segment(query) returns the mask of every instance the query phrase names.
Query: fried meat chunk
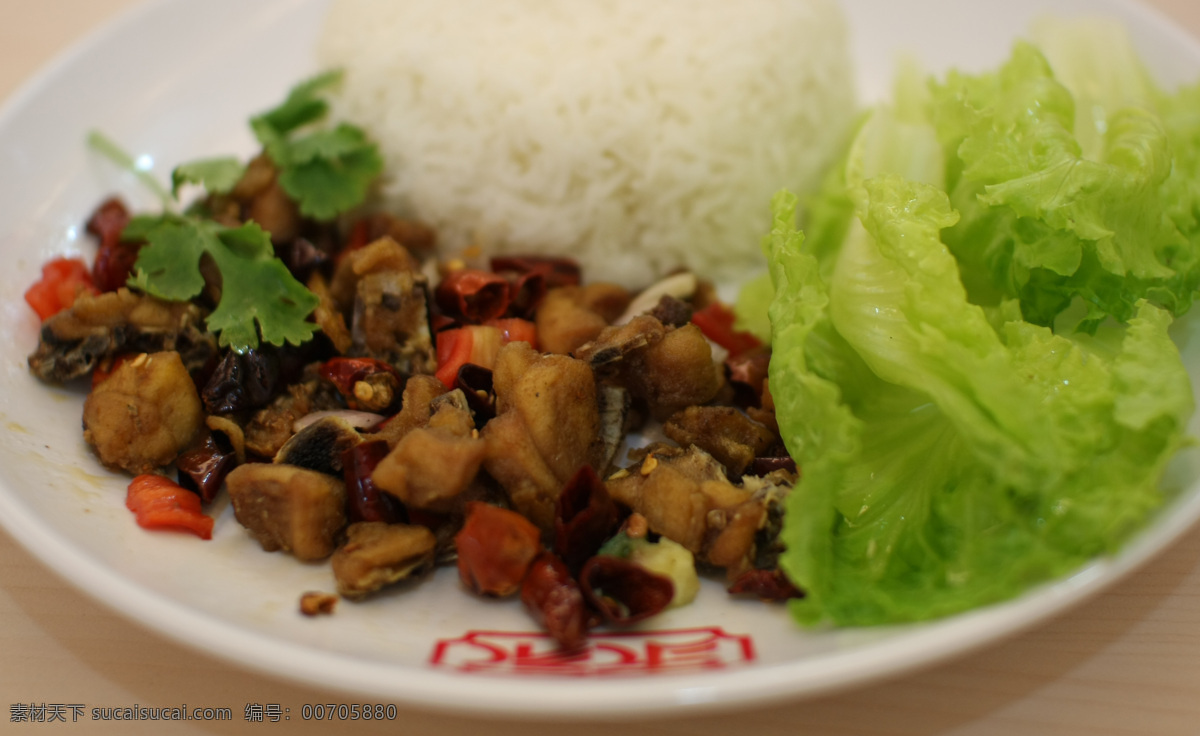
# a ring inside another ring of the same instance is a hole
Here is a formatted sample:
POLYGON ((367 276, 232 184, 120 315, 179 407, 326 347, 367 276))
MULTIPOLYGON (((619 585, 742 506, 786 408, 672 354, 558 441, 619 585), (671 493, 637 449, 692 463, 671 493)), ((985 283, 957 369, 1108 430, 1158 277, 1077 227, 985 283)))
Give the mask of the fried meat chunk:
POLYGON ((269 463, 249 463, 236 467, 225 479, 237 520, 250 532, 266 551, 284 550, 301 560, 312 561, 327 558, 334 550, 337 537, 346 524, 345 507, 346 491, 342 480, 320 472, 285 464, 269 463))
POLYGON ((608 479, 605 486, 613 498, 646 518, 649 529, 666 537, 688 549, 702 562, 726 570, 732 576, 750 568, 756 556, 756 536, 767 520, 766 504, 751 491, 729 483, 723 466, 707 453, 694 446, 685 450, 662 445, 649 448, 639 466, 615 474, 608 479))
POLYGON ((739 478, 755 458, 761 455, 778 441, 775 434, 734 407, 718 406, 690 406, 672 415, 663 425, 663 432, 682 447, 695 445, 706 451, 725 467, 730 477, 739 478))
POLYGON ((426 426, 417 427, 406 433, 375 469, 372 479, 377 487, 397 497, 408 507, 439 512, 449 512, 455 509, 461 496, 472 487, 486 454, 486 444, 475 431, 474 422, 461 391, 457 390, 440 396, 426 426))
POLYGON ((191 303, 170 302, 122 289, 97 295, 82 294, 71 308, 52 317, 42 325, 38 347, 27 359, 32 372, 44 381, 63 382, 86 375, 103 361, 120 353, 148 353, 170 351, 178 352, 189 372, 202 366, 217 353, 217 340, 203 328, 204 311, 191 303))
POLYGON ((687 406, 704 404, 716 398, 725 383, 723 367, 714 360, 711 347, 701 331, 693 323, 670 329, 654 316, 642 314, 625 323, 606 328, 592 341, 578 348, 573 354, 591 365, 599 372, 629 389, 633 396, 645 400, 656 417, 664 417, 687 406))
POLYGON ((123 469, 137 475, 171 463, 197 436, 204 425, 203 407, 196 388, 177 352, 162 352, 140 355, 119 365, 110 376, 95 387, 85 400, 83 416, 84 436, 106 466, 123 469))
POLYGON ((497 403, 497 416, 486 425, 481 433, 487 444, 484 468, 507 491, 514 507, 547 533, 552 529, 556 501, 565 483, 584 464, 597 465, 604 446, 600 439, 600 421, 596 382, 592 370, 582 361, 563 355, 540 355, 522 341, 507 344, 499 353, 493 377, 497 403))
POLYGON ((358 522, 347 527, 347 540, 334 552, 331 563, 339 594, 348 598, 360 598, 401 580, 419 575, 432 567, 435 561, 436 538, 432 531, 423 526, 377 522, 358 522))

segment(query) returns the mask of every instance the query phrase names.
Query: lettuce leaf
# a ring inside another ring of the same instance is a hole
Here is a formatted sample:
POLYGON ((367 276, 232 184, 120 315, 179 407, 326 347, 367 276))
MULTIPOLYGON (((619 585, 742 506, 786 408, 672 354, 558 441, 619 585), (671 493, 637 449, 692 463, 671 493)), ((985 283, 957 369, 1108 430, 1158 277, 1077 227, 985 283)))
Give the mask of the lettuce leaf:
MULTIPOLYGON (((784 441, 801 468, 802 478, 788 500, 781 566, 807 596, 791 603, 794 615, 806 624, 870 625, 931 618, 1008 598, 1118 547, 1163 500, 1158 479, 1183 440, 1194 402, 1189 378, 1167 331, 1173 312, 1189 306, 1195 287, 1170 254, 1191 253, 1192 209, 1178 201, 1173 143, 1184 139, 1198 108, 1149 88, 1113 95, 1104 133, 1086 141, 1077 136, 1075 96, 1033 46, 1021 43, 1001 71, 976 77, 954 74, 928 88, 903 78, 894 105, 873 111, 822 196, 813 238, 796 229, 797 199, 783 192, 772 201, 773 229, 764 239, 773 286, 770 384, 784 441), (1063 315, 1078 315, 1076 330, 1063 327, 1063 315), (1141 105, 1152 98, 1170 121, 1141 105)), ((1091 56, 1068 79, 1073 86, 1113 77, 1091 56)))

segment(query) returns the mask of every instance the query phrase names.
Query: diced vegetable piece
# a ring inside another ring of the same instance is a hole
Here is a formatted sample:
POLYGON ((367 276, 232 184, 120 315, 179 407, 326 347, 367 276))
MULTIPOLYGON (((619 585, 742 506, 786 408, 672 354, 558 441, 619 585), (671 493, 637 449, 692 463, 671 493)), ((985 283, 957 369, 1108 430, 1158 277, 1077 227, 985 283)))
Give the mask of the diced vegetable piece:
POLYGON ((485 325, 497 328, 501 333, 502 345, 511 342, 525 342, 536 349, 538 345, 536 327, 532 321, 518 318, 500 318, 487 321, 485 325))
POLYGON ((467 516, 463 526, 455 538, 458 556, 457 562, 461 581, 471 590, 484 595, 503 597, 517 592, 532 562, 541 549, 540 532, 532 523, 518 513, 480 502, 472 502, 467 505, 467 516))
POLYGON ((730 355, 734 356, 762 346, 762 341, 750 333, 734 329, 735 315, 731 309, 720 302, 714 301, 705 307, 694 312, 691 321, 699 327, 706 337, 729 351, 730 355))
POLYGON ((661 537, 655 542, 650 542, 643 539, 637 540, 631 545, 630 560, 651 572, 669 579, 673 585, 673 594, 668 606, 673 608, 689 604, 694 600, 699 591, 700 585, 693 554, 682 546, 666 537, 661 537))
POLYGON ((473 333, 466 327, 446 330, 438 333, 436 338, 438 367, 435 376, 448 388, 453 388, 459 368, 470 362, 473 340, 473 333))
POLYGON ((137 523, 143 528, 185 531, 196 535, 203 539, 211 539, 214 520, 201 512, 201 497, 162 476, 153 474, 143 474, 135 477, 128 486, 126 506, 136 514, 137 523))
POLYGON ((87 265, 79 258, 55 258, 43 266, 41 279, 29 288, 24 295, 25 300, 43 321, 66 309, 70 308, 80 293, 87 292, 94 294, 99 292, 94 285, 87 265))
POLYGON ((511 342, 525 342, 536 349, 537 343, 537 330, 532 322, 516 318, 488 320, 487 324, 466 326, 437 332, 437 348, 438 368, 435 374, 447 388, 454 388, 459 369, 469 363, 489 369, 493 369, 500 349, 511 342))

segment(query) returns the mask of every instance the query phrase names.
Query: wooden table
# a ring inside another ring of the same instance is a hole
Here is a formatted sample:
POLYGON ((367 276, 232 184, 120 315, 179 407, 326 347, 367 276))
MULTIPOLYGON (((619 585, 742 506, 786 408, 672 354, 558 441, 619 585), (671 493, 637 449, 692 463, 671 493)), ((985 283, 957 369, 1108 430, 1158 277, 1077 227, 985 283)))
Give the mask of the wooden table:
MULTIPOLYGON (((1200 734, 1200 532, 1198 528, 1123 584, 1041 626, 943 665, 833 696, 741 712, 666 720, 647 720, 615 726, 596 723, 569 727, 578 736, 608 735, 614 727, 631 734, 725 735, 729 733, 882 735, 951 734, 966 736, 1200 734)), ((93 707, 144 705, 230 707, 235 712, 232 723, 180 723, 170 733, 323 733, 331 730, 317 722, 252 723, 242 720, 244 702, 281 704, 296 713, 304 703, 350 702, 342 696, 258 675, 197 653, 138 626, 73 589, 0 530, 0 733, 163 733, 162 724, 89 722, 58 724, 10 723, 10 706, 15 703, 78 703, 93 707)), ((121 0, 0 0, 0 99, 6 98, 26 79, 68 45, 135 1, 121 0)), ((397 720, 363 727, 405 736, 468 734, 562 734, 564 726, 548 723, 488 722, 401 708, 397 720)), ((1199 36, 1200 3, 1195 0, 1146 0, 1199 36)))

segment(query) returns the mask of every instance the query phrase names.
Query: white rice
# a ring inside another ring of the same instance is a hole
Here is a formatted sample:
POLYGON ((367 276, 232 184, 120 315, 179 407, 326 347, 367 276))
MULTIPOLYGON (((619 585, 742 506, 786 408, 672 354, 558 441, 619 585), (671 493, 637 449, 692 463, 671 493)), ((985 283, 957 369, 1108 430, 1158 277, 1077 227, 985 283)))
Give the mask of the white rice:
POLYGON ((759 239, 769 226, 769 197, 783 185, 802 194, 813 189, 852 120, 854 92, 844 18, 833 0, 339 0, 334 2, 318 48, 321 64, 344 68, 346 77, 334 106, 338 115, 366 127, 379 142, 388 167, 384 193, 387 208, 419 218, 435 227, 448 253, 476 244, 489 253, 532 253, 573 256, 582 263, 586 278, 640 286, 682 265, 716 280, 736 279, 760 266, 759 239))

